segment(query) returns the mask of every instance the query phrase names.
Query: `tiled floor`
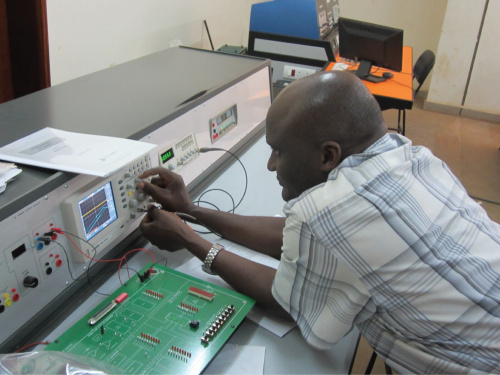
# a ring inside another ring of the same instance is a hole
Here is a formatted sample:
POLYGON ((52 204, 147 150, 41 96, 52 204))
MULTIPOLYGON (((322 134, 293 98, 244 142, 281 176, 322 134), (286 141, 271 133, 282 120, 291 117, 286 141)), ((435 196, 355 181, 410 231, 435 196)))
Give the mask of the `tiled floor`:
MULTIPOLYGON (((422 109, 423 102, 419 92, 413 109, 406 112, 406 136, 412 140, 414 145, 424 145, 445 162, 459 179, 472 197, 485 199, 481 204, 493 220, 500 223, 500 205, 486 202, 487 200, 500 203, 500 124, 491 123, 428 111, 422 109)), ((387 123, 391 127, 397 126, 397 110, 388 110, 383 112, 387 123)))
MULTIPOLYGON (((463 184, 471 196, 482 199, 500 203, 500 124, 497 124, 422 110, 424 93, 422 91, 417 97, 413 109, 406 112, 406 136, 412 140, 414 145, 425 145, 437 156, 447 163, 450 168, 463 184)), ((364 373, 372 352, 368 344, 362 338, 352 371, 355 374, 364 373)), ((481 201, 483 207, 493 221, 500 223, 500 205, 481 201)), ((388 110, 384 112, 384 117, 389 127, 397 127, 397 110, 388 110)), ((378 358, 371 374, 382 374, 386 372, 382 361, 378 358)))

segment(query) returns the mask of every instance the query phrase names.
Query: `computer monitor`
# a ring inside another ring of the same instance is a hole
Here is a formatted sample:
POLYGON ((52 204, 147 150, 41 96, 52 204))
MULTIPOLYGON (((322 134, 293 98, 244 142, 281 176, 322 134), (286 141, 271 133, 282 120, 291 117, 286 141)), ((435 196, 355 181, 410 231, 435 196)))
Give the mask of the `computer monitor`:
POLYGON ((339 53, 341 57, 360 61, 356 75, 362 79, 373 82, 380 82, 387 79, 370 74, 372 65, 378 66, 399 72, 402 68, 403 42, 403 30, 399 29, 351 19, 340 17, 338 22, 339 36, 339 53))

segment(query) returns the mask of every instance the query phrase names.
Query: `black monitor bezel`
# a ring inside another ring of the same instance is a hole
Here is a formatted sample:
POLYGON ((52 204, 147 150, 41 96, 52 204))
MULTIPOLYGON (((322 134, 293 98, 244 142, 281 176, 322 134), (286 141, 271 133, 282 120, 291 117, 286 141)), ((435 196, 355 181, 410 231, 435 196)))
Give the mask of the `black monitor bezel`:
POLYGON ((340 57, 353 60, 369 61, 371 64, 397 72, 401 72, 402 68, 403 42, 404 34, 404 30, 396 28, 348 18, 340 17, 338 21, 339 39, 339 53, 340 57), (352 53, 356 48, 353 44, 353 39, 359 38, 364 43, 374 42, 384 44, 386 48, 390 46, 393 50, 383 52, 383 57, 379 58, 372 52, 368 49, 360 53, 352 53), (362 31, 363 27, 368 33, 363 36, 353 34, 352 29, 357 29, 362 31), (390 36, 382 35, 390 32, 390 36), (351 28, 351 32, 347 29, 351 28))

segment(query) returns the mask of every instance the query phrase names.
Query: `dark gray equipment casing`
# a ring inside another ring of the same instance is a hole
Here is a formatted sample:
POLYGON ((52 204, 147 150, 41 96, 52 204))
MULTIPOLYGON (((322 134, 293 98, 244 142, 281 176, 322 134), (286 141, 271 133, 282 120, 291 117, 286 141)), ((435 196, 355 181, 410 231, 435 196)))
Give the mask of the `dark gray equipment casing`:
MULTIPOLYGON (((136 161, 145 161, 147 165, 140 168, 163 166, 182 175, 191 193, 196 194, 221 170, 232 161, 227 153, 211 152, 198 157, 201 146, 223 148, 237 153, 242 151, 263 133, 265 116, 271 102, 269 60, 183 47, 175 47, 60 84, 0 105, 0 147, 47 127, 80 133, 120 137, 152 143, 157 147, 136 161), (163 163, 171 153, 176 154, 163 163)), ((80 175, 19 164, 23 171, 16 179, 8 183, 6 191, 0 195, 0 321, 3 327, 0 331, 0 352, 10 352, 28 337, 55 312, 61 310, 85 283, 73 279, 85 279, 89 260, 78 252, 62 234, 56 239, 62 246, 37 240, 53 226, 82 234, 83 230, 79 225, 78 201, 110 181, 119 218, 90 240, 96 248, 95 253, 84 241, 74 240, 90 254, 102 259, 120 256, 126 246, 141 237, 137 228, 142 216, 137 210, 147 206, 148 200, 131 187, 140 171, 133 162, 107 178, 80 175)), ((102 266, 92 261, 91 276, 101 273, 102 266)))

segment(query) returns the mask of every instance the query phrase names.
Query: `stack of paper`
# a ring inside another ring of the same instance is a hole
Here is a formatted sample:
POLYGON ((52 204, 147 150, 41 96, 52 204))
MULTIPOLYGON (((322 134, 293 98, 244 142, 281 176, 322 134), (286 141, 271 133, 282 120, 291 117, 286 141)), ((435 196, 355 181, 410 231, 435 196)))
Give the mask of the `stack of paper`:
POLYGON ((6 188, 7 182, 9 181, 22 172, 22 170, 16 167, 16 165, 12 163, 8 163, 0 162, 0 193, 2 193, 6 188))
POLYGON ((138 141, 113 137, 76 133, 64 131, 47 127, 7 145, 0 148, 0 158, 7 161, 63 171, 105 177, 110 175, 153 149, 156 145, 138 141))

